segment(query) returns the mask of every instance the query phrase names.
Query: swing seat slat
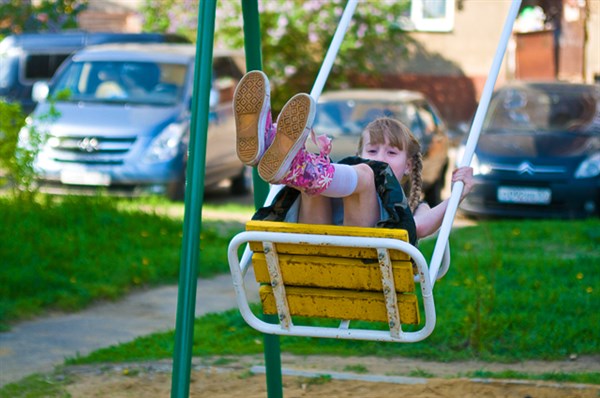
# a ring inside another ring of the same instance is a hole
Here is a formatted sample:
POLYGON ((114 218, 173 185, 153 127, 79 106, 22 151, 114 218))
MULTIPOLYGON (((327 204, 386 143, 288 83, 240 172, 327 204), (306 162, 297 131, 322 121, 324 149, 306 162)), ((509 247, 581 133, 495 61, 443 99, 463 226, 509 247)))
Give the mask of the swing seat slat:
MULTIPOLYGON (((246 231, 261 231, 279 233, 298 233, 314 235, 337 236, 355 236, 359 237, 364 236, 396 239, 404 241, 408 241, 408 235, 407 231, 399 229, 391 229, 311 224, 287 223, 283 222, 261 221, 252 220, 246 223, 246 231)), ((313 245, 305 242, 304 244, 288 244, 282 243, 278 245, 278 254, 293 254, 323 256, 331 256, 338 257, 341 251, 343 257, 363 259, 371 258, 377 260, 377 254, 376 249, 365 247, 342 247, 337 253, 326 246, 318 245, 313 245)), ((390 253, 392 260, 410 260, 409 256, 405 253, 400 251, 394 251, 390 253)), ((263 252, 262 242, 250 242, 250 249, 254 252, 263 252)))
MULTIPOLYGON (((298 255, 280 254, 279 249, 281 245, 277 245, 279 256, 279 263, 283 281, 286 286, 298 286, 343 289, 373 291, 382 291, 381 272, 377 258, 366 258, 362 260, 344 257, 344 248, 334 247, 326 247, 322 252, 330 255, 321 254, 317 256, 309 255, 298 255), (334 254, 340 254, 336 258, 334 254)), ((410 261, 404 260, 400 261, 392 261, 395 288, 397 293, 405 293, 414 292, 415 287, 414 280, 413 267, 410 261)), ((256 281, 260 283, 271 283, 267 267, 267 262, 263 252, 255 252, 252 257, 256 281)))
MULTIPOLYGON (((373 322, 388 322, 388 315, 383 294, 371 291, 357 291, 338 289, 330 289, 286 286, 286 295, 289 307, 290 315, 295 316, 329 318, 342 320, 359 320, 373 322)), ((415 294, 399 294, 398 299, 398 305, 401 324, 420 324, 417 298, 415 294)), ((264 314, 278 314, 275 301, 271 286, 263 285, 259 290, 264 314)))

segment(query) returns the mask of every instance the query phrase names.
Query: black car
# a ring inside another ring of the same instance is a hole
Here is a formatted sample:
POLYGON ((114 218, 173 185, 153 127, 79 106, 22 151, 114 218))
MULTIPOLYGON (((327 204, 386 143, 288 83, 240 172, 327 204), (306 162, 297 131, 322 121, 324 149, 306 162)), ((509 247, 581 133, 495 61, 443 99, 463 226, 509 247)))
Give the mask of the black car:
MULTIPOLYGON (((359 137, 368 123, 378 117, 394 117, 409 127, 420 143, 423 154, 423 187, 426 201, 432 206, 441 202, 441 193, 444 187, 446 171, 448 166, 448 154, 449 142, 446 126, 435 107, 419 92, 405 90, 379 89, 353 89, 347 90, 323 92, 319 100, 318 109, 313 127, 317 133, 326 135, 332 138, 331 160, 337 161, 344 157, 356 155, 359 137)), ((316 152, 316 146, 311 149, 316 152)))
POLYGON ((557 82, 513 82, 496 91, 491 101, 472 164, 475 172, 475 188, 461 204, 461 209, 469 215, 482 216, 501 216, 523 218, 580 218, 599 214, 600 200, 600 86, 557 82))

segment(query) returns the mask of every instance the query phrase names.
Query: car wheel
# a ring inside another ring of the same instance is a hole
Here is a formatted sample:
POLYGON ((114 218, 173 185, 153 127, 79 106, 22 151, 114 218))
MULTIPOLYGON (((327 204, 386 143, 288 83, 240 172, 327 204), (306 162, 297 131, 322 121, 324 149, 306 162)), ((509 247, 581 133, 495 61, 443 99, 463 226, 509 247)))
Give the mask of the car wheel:
POLYGON ((439 177, 436 181, 425 193, 425 200, 432 208, 438 204, 442 201, 441 194, 443 189, 444 183, 444 177, 445 173, 439 177))
POLYGON ((251 190, 252 179, 251 174, 252 169, 249 167, 244 167, 239 175, 235 176, 236 177, 231 178, 230 191, 231 194, 237 196, 248 194, 251 190))
POLYGON ((185 171, 181 173, 178 179, 168 184, 166 194, 169 199, 173 201, 184 201, 185 197, 185 171))
POLYGON ((442 170, 437 180, 429 188, 425 193, 425 200, 431 207, 436 206, 442 201, 442 191, 444 190, 444 186, 446 181, 446 172, 448 169, 447 163, 442 170))

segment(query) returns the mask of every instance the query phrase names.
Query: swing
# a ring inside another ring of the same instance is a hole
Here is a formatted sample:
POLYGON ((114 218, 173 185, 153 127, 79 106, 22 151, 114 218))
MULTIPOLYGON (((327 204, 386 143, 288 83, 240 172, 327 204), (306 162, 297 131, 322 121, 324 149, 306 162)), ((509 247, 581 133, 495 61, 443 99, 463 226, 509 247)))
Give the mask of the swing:
MULTIPOLYGON (((463 188, 462 182, 457 182, 453 187, 446 212, 439 230, 432 258, 429 265, 420 251, 408 242, 407 232, 403 230, 261 221, 251 221, 246 224, 246 231, 239 233, 231 240, 228 251, 228 258, 239 310, 248 325, 263 333, 281 335, 398 342, 416 342, 427 338, 434 330, 436 318, 433 290, 435 282, 446 274, 450 264, 449 235, 463 188), (250 267, 254 268, 255 282, 260 284, 259 292, 263 313, 277 315, 279 324, 267 323, 256 316, 250 307, 245 287, 245 276, 250 267), (294 317, 325 318, 340 320, 337 326, 315 326, 295 324, 294 317), (387 323, 385 330, 350 326, 356 321, 387 323), (238 253, 241 245, 247 245, 240 260, 238 253)), ((513 0, 500 40, 499 45, 472 124, 461 166, 470 164, 506 47, 521 1, 513 0)), ((356 7, 358 0, 349 0, 310 95, 317 101, 356 7)), ((266 202, 270 204, 281 186, 272 186, 266 202)))

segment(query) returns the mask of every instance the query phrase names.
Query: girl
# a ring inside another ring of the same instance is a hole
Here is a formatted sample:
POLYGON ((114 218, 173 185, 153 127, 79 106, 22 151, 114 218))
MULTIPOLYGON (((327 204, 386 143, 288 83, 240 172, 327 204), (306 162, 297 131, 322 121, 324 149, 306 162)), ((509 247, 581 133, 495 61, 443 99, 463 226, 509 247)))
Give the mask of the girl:
MULTIPOLYGON (((312 127, 316 106, 311 96, 302 93, 295 95, 283 107, 276 124, 272 123, 270 111, 270 92, 268 79, 262 71, 251 71, 242 78, 234 95, 234 109, 237 133, 237 150, 240 161, 251 166, 258 166, 258 172, 262 179, 272 184, 286 185, 278 194, 271 205, 258 210, 253 219, 321 224, 330 224, 371 227, 400 228, 408 230, 411 244, 416 244, 418 239, 432 234, 440 227, 448 202, 444 201, 433 208, 421 201, 421 179, 422 161, 419 143, 407 127, 393 118, 378 118, 367 125, 359 140, 357 156, 346 158, 334 164, 327 157, 331 149, 330 140, 324 136, 315 137, 312 127), (315 155, 306 150, 305 144, 309 134, 321 152, 315 155), (411 186, 409 199, 405 196, 400 183, 403 178, 408 178, 411 186)), ((461 200, 469 193, 473 184, 471 167, 464 167, 453 171, 452 181, 462 181, 464 185, 461 200)))

